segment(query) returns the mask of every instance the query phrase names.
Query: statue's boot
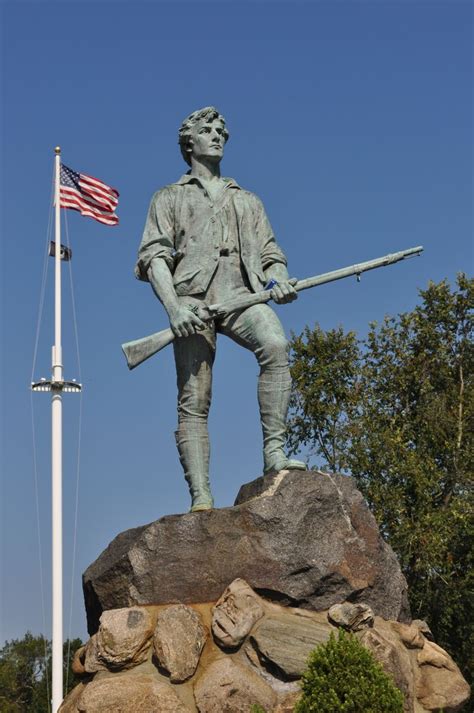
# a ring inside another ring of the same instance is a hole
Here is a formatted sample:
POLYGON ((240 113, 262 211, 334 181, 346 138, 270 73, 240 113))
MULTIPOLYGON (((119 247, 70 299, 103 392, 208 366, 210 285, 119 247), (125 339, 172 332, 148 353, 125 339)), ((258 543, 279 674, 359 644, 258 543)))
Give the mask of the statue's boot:
POLYGON ((258 397, 263 436, 264 474, 281 471, 285 469, 306 470, 306 464, 298 460, 289 458, 284 451, 286 436, 286 422, 289 405, 291 389, 291 379, 288 370, 267 369, 260 374, 258 388, 258 397))
POLYGON ((189 489, 191 497, 191 507, 190 512, 212 509, 214 505, 209 482, 209 460, 210 450, 207 423, 197 419, 181 421, 175 435, 180 460, 189 489))

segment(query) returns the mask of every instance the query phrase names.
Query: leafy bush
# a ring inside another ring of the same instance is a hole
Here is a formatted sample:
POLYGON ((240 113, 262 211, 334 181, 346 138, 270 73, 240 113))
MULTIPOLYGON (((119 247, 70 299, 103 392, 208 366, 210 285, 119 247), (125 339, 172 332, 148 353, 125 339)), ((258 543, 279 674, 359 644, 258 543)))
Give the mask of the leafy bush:
POLYGON ((302 678, 302 696, 294 709, 294 713, 382 713, 403 713, 403 696, 369 651, 352 635, 340 630, 338 638, 331 634, 329 641, 317 647, 310 655, 307 669, 302 678))

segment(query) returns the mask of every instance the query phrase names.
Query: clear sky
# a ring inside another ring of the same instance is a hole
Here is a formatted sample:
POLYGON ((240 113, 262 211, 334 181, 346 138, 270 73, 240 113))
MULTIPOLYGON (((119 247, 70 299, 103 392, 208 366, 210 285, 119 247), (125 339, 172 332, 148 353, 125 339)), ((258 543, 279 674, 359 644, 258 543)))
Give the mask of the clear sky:
MULTIPOLYGON (((29 392, 48 227, 54 146, 61 144, 64 164, 102 179, 120 190, 119 227, 108 227, 68 210, 81 369, 76 353, 67 264, 64 270, 64 377, 84 382, 72 626, 69 630, 76 491, 79 396, 64 396, 65 634, 86 637, 80 575, 118 533, 168 514, 187 511, 189 499, 174 445, 176 387, 171 347, 130 374, 119 344, 168 326, 166 315, 147 284, 136 282, 132 272, 150 198, 156 189, 179 178, 186 169, 177 146, 177 130, 183 118, 197 108, 213 103, 226 117, 230 132, 222 172, 261 196, 278 239, 288 257, 291 274, 302 278, 420 244, 426 246, 423 257, 362 276, 303 293, 295 304, 276 308, 288 333, 319 322, 325 330, 340 324, 364 336, 369 322, 413 308, 429 279, 454 281, 457 271, 472 272, 472 85, 472 4, 469 0, 200 1, 2 2, 2 459, 2 550, 0 643, 29 631, 50 635, 50 398, 29 392), (36 498, 32 423, 36 433, 38 502, 36 498), (42 610, 40 561, 43 573, 45 615, 42 610)), ((241 484, 261 475, 261 436, 256 401, 257 366, 254 357, 221 336, 214 373, 214 397, 210 422, 212 445, 211 479, 218 508, 231 505, 241 484)), ((53 262, 50 258, 34 378, 51 376, 53 262)))

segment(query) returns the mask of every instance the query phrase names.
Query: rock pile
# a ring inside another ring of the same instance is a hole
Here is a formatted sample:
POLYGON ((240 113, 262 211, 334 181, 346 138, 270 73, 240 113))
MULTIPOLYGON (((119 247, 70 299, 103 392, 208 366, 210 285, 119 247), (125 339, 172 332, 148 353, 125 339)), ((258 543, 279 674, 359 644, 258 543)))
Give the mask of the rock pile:
POLYGON ((425 622, 410 622, 406 583, 394 553, 381 537, 376 522, 351 478, 317 472, 286 471, 256 479, 241 488, 234 507, 167 517, 119 535, 85 572, 83 580, 90 640, 77 653, 73 667, 83 680, 64 701, 60 713, 248 713, 256 703, 268 713, 291 713, 300 691, 299 682, 311 651, 341 627, 353 632, 374 655, 404 694, 406 713, 421 713, 443 709, 447 713, 459 710, 469 695, 468 687, 452 659, 432 641, 425 622))
POLYGON ((67 697, 60 709, 60 713, 214 713, 249 713, 253 704, 258 704, 268 713, 290 713, 299 695, 299 681, 311 650, 327 639, 340 626, 352 631, 374 655, 404 694, 406 713, 421 713, 443 709, 446 713, 459 710, 469 695, 469 688, 450 656, 425 636, 427 632, 424 622, 401 623, 376 617, 368 605, 346 602, 333 606, 329 611, 315 612, 281 606, 263 599, 244 580, 236 579, 224 592, 215 604, 145 606, 125 608, 103 612, 98 630, 76 655, 73 668, 84 680, 67 697))

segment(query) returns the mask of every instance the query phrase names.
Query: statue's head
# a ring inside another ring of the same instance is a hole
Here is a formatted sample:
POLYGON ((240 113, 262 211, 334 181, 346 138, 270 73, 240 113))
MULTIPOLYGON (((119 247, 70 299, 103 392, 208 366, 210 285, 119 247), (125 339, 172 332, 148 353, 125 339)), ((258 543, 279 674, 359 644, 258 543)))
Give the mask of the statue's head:
POLYGON ((206 107, 193 112, 183 122, 179 130, 179 143, 182 155, 187 164, 191 166, 191 158, 193 142, 193 134, 195 134, 204 127, 211 126, 216 124, 221 126, 224 142, 227 142, 229 135, 224 118, 215 107, 206 107))

